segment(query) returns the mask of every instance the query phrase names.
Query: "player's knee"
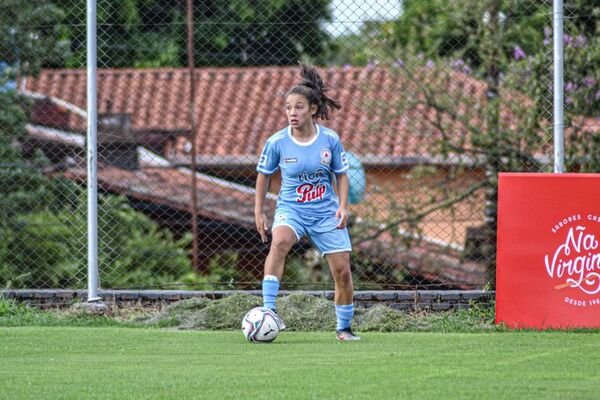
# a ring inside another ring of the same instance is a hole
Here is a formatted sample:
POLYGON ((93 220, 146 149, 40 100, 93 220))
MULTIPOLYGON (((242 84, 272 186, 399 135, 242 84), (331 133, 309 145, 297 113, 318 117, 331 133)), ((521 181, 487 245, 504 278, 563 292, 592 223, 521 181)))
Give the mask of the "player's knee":
POLYGON ((294 243, 286 240, 284 239, 274 239, 271 245, 271 252, 274 252, 281 255, 286 255, 290 250, 294 243))
POLYGON ((343 266, 343 267, 336 269, 335 275, 334 277, 336 281, 340 284, 344 285, 347 284, 351 284, 352 280, 352 277, 351 272, 349 266, 343 266))

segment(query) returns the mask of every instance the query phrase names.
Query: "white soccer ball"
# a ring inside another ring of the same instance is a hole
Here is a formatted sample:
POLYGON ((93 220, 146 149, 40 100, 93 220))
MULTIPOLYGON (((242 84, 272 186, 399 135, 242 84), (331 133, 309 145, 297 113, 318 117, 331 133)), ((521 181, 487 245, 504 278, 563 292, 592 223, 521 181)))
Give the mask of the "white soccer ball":
POLYGON ((274 312, 270 309, 265 307, 257 307, 250 310, 244 317, 242 321, 242 331, 246 340, 253 342, 262 342, 264 343, 271 342, 276 339, 279 333, 279 329, 274 312))

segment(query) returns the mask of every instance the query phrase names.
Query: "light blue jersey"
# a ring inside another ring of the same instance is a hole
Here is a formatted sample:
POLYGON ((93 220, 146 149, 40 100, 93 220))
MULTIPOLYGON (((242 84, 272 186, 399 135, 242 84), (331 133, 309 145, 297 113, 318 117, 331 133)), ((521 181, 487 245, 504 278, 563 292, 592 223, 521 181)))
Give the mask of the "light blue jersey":
POLYGON ((339 206, 338 199, 333 189, 332 174, 346 173, 349 167, 343 147, 337 134, 333 131, 320 125, 316 125, 316 136, 309 142, 303 143, 294 139, 289 126, 273 135, 266 142, 257 166, 257 171, 267 175, 273 174, 277 169, 281 169, 282 181, 278 203, 278 207, 285 206, 292 208, 303 214, 317 217, 335 214, 339 206))

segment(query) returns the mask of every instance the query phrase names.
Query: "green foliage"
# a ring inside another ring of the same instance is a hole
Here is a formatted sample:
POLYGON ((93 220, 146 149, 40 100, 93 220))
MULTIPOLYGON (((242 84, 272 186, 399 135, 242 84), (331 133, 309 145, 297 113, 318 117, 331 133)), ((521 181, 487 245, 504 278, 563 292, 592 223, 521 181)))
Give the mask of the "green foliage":
MULTIPOLYGON (((293 64, 304 55, 319 59, 328 37, 321 24, 330 19, 329 0, 291 1, 273 0, 254 2, 243 0, 228 0, 206 1, 194 1, 194 48, 196 65, 224 66, 263 65, 278 65, 293 64)), ((98 45, 99 67, 151 67, 168 66, 175 67, 187 65, 187 36, 186 3, 163 0, 98 0, 98 45)), ((67 59, 67 66, 80 68, 85 65, 85 27, 86 9, 79 0, 53 0, 54 5, 66 11, 66 20, 74 22, 64 27, 65 37, 70 41, 72 56, 67 59)))
POLYGON ((22 214, 10 219, 6 256, 2 262, 4 269, 0 282, 15 287, 67 287, 71 278, 79 276, 75 260, 70 260, 68 243, 72 240, 73 233, 63 219, 67 215, 41 212, 34 214, 22 214))
POLYGON ((211 257, 206 270, 202 272, 194 271, 189 271, 179 277, 176 284, 178 289, 187 290, 204 290, 245 289, 256 289, 258 282, 258 278, 252 272, 238 267, 239 254, 234 251, 227 251, 211 257))
POLYGON ((381 59, 385 57, 393 47, 390 46, 391 33, 393 29, 393 22, 389 22, 368 21, 363 24, 358 32, 342 35, 333 39, 328 45, 324 57, 327 63, 332 65, 359 66, 364 66, 381 59))
POLYGON ((541 2, 535 3, 528 0, 508 0, 489 2, 483 2, 471 0, 441 0, 427 1, 411 0, 403 3, 404 12, 390 32, 388 42, 391 47, 411 49, 414 53, 418 53, 429 59, 453 59, 463 60, 472 68, 485 67, 485 59, 490 57, 491 52, 498 46, 499 50, 494 56, 497 63, 512 57, 516 45, 528 53, 539 51, 542 46, 543 28, 548 21, 548 16, 551 11, 551 4, 541 2))
MULTIPOLYGON (((17 177, 28 184, 7 191, 3 196, 3 218, 0 226, 0 286, 23 287, 70 287, 85 280, 87 261, 84 255, 87 244, 86 226, 87 222, 85 194, 81 188, 68 181, 60 179, 50 180, 32 168, 25 168, 17 177)), ((158 229, 157 225, 144 215, 134 211, 123 197, 99 196, 99 259, 101 284, 105 287, 157 286, 172 282, 191 269, 185 248, 191 239, 187 236, 177 242, 170 232, 158 229)), ((0 173, 0 179, 15 179, 15 171, 4 173, 0 173)), ((0 186, 4 189, 10 189, 10 185, 0 186)))
MULTIPOLYGON (((132 327, 148 326, 139 321, 146 320, 150 311, 139 310, 130 308, 125 312, 111 307, 105 314, 96 315, 82 311, 76 307, 78 303, 70 308, 41 310, 23 303, 19 303, 10 299, 5 299, 0 296, 0 327, 46 326, 87 327, 104 327, 109 326, 132 327)), ((163 327, 163 325, 157 324, 150 326, 163 327)))
POLYGON ((338 38, 335 43, 343 50, 329 58, 338 63, 349 62, 360 65, 384 60, 398 54, 399 49, 409 50, 414 54, 419 54, 424 60, 453 60, 464 63, 472 70, 485 67, 484 59, 489 57, 490 50, 500 46, 500 50, 495 56, 501 59, 512 58, 515 46, 519 46, 529 53, 540 50, 543 37, 543 29, 551 12, 551 4, 541 2, 535 3, 528 0, 508 0, 489 2, 483 2, 475 0, 407 0, 402 2, 403 14, 395 21, 373 22, 365 24, 359 34, 338 38))
POLYGON ((9 318, 26 318, 31 315, 37 315, 41 312, 38 309, 25 306, 24 304, 0 297, 0 319, 9 318))
MULTIPOLYGON (((565 22, 563 42, 564 52, 564 66, 565 156, 565 166, 567 171, 592 172, 600 172, 600 141, 597 127, 599 123, 597 117, 600 113, 600 35, 600 24, 590 25, 588 18, 568 18, 565 22)), ((505 81, 507 86, 528 93, 540 118, 547 118, 549 124, 551 119, 549 109, 553 93, 551 78, 552 64, 552 30, 549 25, 544 28, 543 48, 539 51, 510 63, 505 81)), ((600 5, 581 4, 581 10, 587 10, 592 15, 600 15, 600 5)), ((584 15, 576 12, 577 16, 584 15)))
MULTIPOLYGON (((171 232, 160 228, 148 217, 141 213, 133 211, 124 197, 114 196, 102 196, 99 200, 99 266, 102 286, 111 288, 128 287, 158 287, 172 282, 182 275, 188 272, 191 268, 186 249, 191 239, 190 235, 186 235, 180 241, 175 241, 171 232)), ((77 214, 80 218, 79 226, 83 226, 86 214, 83 209, 77 214)))
MULTIPOLYGON (((14 162, 20 158, 19 150, 15 147, 14 142, 22 138, 25 134, 24 125, 26 121, 26 115, 19 103, 20 99, 16 95, 14 91, 2 91, 0 95, 0 159, 2 163, 9 163, 14 162)), ((4 74, 0 74, 0 85, 3 85, 9 77, 4 74)), ((8 166, 3 166, 4 170, 8 166)))
POLYGON ((292 1, 272 0, 253 3, 245 0, 228 1, 220 0, 199 5, 195 8, 196 18, 195 45, 201 50, 196 52, 196 61, 202 65, 279 65, 294 64, 303 54, 318 59, 328 36, 321 27, 323 22, 330 20, 329 0, 292 1))
POLYGON ((392 41, 391 46, 412 47, 417 52, 422 52, 429 58, 434 58, 447 56, 467 46, 468 38, 467 30, 472 27, 468 24, 462 24, 468 17, 456 18, 457 10, 466 14, 460 1, 452 0, 440 0, 428 1, 408 0, 403 2, 403 14, 389 31, 388 39, 392 41))
MULTIPOLYGON (((26 159, 21 155, 20 144, 25 134, 24 126, 26 118, 22 101, 13 91, 0 92, 0 198, 0 287, 71 287, 84 281, 87 268, 86 252, 87 200, 85 191, 75 183, 59 177, 49 178, 42 173, 42 167, 48 163, 41 154, 32 159, 26 159)), ((186 249, 191 237, 186 236, 176 242, 171 233, 161 229, 148 217, 132 209, 124 197, 101 195, 99 199, 99 259, 101 283, 104 287, 141 286, 156 286, 172 282, 191 269, 186 249)))
POLYGON ((68 43, 61 36, 62 25, 65 15, 64 11, 49 2, 40 0, 21 1, 17 0, 0 0, 0 53, 3 61, 11 65, 18 65, 22 74, 33 74, 44 64, 60 63, 68 53, 68 43))
MULTIPOLYGON (((552 97, 550 40, 551 4, 526 0, 509 0, 486 2, 471 0, 435 0, 426 2, 415 0, 403 2, 403 13, 396 23, 374 23, 362 30, 369 38, 356 51, 360 57, 370 57, 370 65, 385 68, 403 83, 403 89, 389 101, 381 100, 380 87, 366 85, 367 94, 361 104, 374 116, 372 130, 388 129, 388 125, 403 116, 418 114, 423 118, 425 129, 418 129, 413 133, 414 139, 426 143, 430 156, 454 163, 460 158, 472 161, 476 166, 466 163, 473 173, 468 184, 450 185, 442 177, 437 184, 445 189, 437 190, 442 196, 419 197, 421 188, 413 190, 414 199, 399 205, 393 196, 386 197, 389 213, 384 221, 373 218, 386 228, 364 224, 362 236, 373 239, 385 233, 394 237, 400 227, 417 237, 421 234, 418 224, 438 211, 451 212, 460 202, 485 201, 481 239, 478 245, 481 251, 480 261, 488 267, 488 277, 492 282, 495 275, 495 260, 497 200, 497 173, 502 172, 548 172, 552 164, 545 160, 551 141, 551 101, 552 97)), ((600 15, 600 6, 595 2, 581 0, 570 3, 565 12, 573 17, 565 21, 565 34, 566 102, 567 125, 566 140, 566 164, 570 171, 600 171, 600 149, 595 120, 585 117, 598 116, 600 109, 600 53, 597 18, 583 17, 584 10, 591 15, 600 15)))

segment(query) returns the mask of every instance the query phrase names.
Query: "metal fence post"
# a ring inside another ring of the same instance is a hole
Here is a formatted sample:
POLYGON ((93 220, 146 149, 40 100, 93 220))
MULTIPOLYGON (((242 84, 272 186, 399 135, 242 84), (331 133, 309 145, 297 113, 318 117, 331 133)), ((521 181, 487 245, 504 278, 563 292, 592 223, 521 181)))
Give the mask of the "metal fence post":
POLYGON ((553 99, 553 107, 554 159, 554 173, 564 173, 564 80, 563 59, 564 55, 563 42, 563 0, 553 0, 553 81, 554 94, 553 99))
POLYGON ((88 302, 94 302, 100 300, 98 293, 99 280, 98 275, 98 231, 97 176, 97 89, 96 85, 97 63, 96 10, 96 0, 87 0, 87 173, 88 239, 88 302))

